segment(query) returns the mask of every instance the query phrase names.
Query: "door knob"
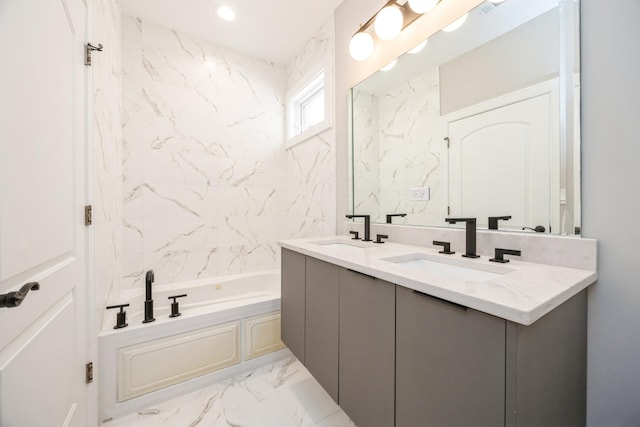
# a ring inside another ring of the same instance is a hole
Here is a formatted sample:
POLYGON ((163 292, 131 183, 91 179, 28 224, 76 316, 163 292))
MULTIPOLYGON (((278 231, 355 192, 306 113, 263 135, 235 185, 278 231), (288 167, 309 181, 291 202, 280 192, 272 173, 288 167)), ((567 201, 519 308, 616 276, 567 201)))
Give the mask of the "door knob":
POLYGON ((4 307, 8 308, 17 307, 21 304, 26 296, 30 290, 39 290, 40 286, 38 282, 31 282, 22 286, 19 291, 11 292, 4 294, 0 294, 0 308, 4 307))

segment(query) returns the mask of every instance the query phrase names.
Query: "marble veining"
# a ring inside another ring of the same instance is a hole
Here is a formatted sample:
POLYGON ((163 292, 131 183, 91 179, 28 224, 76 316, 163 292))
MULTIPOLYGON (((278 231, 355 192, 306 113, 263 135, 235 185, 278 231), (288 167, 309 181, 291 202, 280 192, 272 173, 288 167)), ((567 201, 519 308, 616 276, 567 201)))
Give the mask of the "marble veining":
POLYGON ((444 208, 441 188, 441 151, 443 140, 440 112, 440 99, 437 68, 432 68, 384 94, 371 94, 354 88, 353 99, 354 147, 355 211, 371 213, 373 222, 384 222, 387 213, 407 213, 407 218, 396 218, 395 222, 422 225, 434 224, 442 214, 444 208), (408 200, 409 189, 415 187, 429 187, 431 192, 429 201, 408 200))
POLYGON ((275 268, 279 265, 278 239, 333 234, 335 230, 335 136, 331 128, 290 149, 284 147, 285 92, 321 60, 333 57, 333 18, 329 19, 305 45, 287 67, 271 63, 132 17, 124 16, 122 24, 122 244, 122 289, 143 286, 145 270, 154 269, 157 284, 275 268))
MULTIPOLYGON (((498 264, 490 261, 487 255, 473 260, 460 257, 460 252, 453 255, 442 255, 437 252, 442 249, 389 242, 379 245, 367 243, 365 248, 316 244, 328 239, 309 238, 278 242, 282 247, 415 290, 524 325, 531 324, 597 280, 597 271, 535 263, 513 259, 507 264, 498 264), (498 277, 476 280, 439 272, 433 269, 418 269, 388 260, 406 256, 416 254, 448 265, 468 268, 481 271, 499 273, 498 277)), ((353 240, 346 236, 331 237, 330 242, 342 241, 348 244, 353 240)))
POLYGON ((121 24, 121 8, 119 0, 98 0, 93 5, 93 31, 95 40, 99 40, 106 47, 104 51, 95 55, 91 70, 93 82, 93 180, 93 216, 94 273, 96 292, 97 319, 101 319, 106 304, 116 296, 121 285, 123 253, 122 232, 123 228, 122 189, 123 171, 122 124, 123 120, 121 95, 122 91, 122 46, 120 34, 121 24))
POLYGON ((331 399, 300 362, 293 358, 287 358, 269 365, 250 371, 227 380, 127 416, 103 423, 103 427, 193 427, 197 426, 224 427, 355 427, 348 417, 331 399))

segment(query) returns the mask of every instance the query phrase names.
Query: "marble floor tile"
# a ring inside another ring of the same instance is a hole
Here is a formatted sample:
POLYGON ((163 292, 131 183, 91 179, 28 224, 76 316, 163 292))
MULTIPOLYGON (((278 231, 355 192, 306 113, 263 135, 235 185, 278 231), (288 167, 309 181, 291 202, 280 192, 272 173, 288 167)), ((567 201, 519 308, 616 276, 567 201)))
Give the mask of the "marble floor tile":
POLYGON ((309 373, 300 362, 293 358, 287 358, 199 390, 159 404, 130 415, 102 424, 103 427, 273 427, 356 427, 349 418, 335 403, 309 373))

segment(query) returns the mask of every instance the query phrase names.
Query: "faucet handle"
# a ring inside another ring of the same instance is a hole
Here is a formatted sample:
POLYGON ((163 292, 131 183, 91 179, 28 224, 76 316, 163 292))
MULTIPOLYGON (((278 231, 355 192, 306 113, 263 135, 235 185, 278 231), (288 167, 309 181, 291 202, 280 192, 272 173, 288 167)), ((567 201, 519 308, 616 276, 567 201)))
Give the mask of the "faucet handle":
POLYGON ((499 248, 495 248, 495 257, 488 260, 493 262, 506 263, 510 261, 508 259, 504 259, 504 255, 510 255, 521 256, 521 251, 519 250, 505 249, 499 248))
POLYGON ((355 235, 354 236, 352 239, 353 240, 359 240, 359 232, 357 231, 349 231, 349 234, 355 235))
POLYGON ((171 317, 171 318, 180 316, 181 314, 179 311, 179 305, 177 301, 178 298, 186 297, 188 295, 186 294, 180 294, 182 295, 169 296, 168 299, 173 300, 171 304, 171 313, 169 317, 171 317))
POLYGON ((438 241, 434 241, 431 243, 435 246, 442 246, 444 250, 440 250, 439 253, 444 254, 455 254, 455 252, 450 250, 451 245, 450 242, 438 241))
POLYGON ((110 309, 119 308, 120 311, 116 314, 116 325, 112 328, 117 329, 123 328, 128 326, 128 323, 126 321, 126 313, 124 310, 125 307, 129 307, 131 305, 127 303, 128 304, 124 304, 108 306, 107 305, 106 309, 110 309))
POLYGON ((383 244, 384 242, 383 243, 382 239, 387 239, 388 237, 388 235, 381 234, 377 234, 376 236, 376 240, 373 243, 383 244))

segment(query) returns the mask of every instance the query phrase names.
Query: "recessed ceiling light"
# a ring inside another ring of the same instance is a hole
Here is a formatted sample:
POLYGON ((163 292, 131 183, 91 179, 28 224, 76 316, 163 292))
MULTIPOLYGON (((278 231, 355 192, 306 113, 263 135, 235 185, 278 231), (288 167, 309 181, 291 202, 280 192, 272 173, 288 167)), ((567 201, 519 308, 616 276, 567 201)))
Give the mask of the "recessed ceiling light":
POLYGON ((236 15, 233 9, 232 9, 228 6, 224 5, 217 7, 217 13, 220 18, 226 21, 232 21, 236 19, 236 15))

